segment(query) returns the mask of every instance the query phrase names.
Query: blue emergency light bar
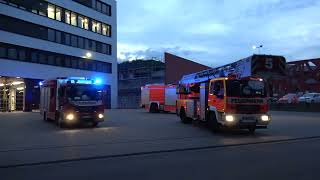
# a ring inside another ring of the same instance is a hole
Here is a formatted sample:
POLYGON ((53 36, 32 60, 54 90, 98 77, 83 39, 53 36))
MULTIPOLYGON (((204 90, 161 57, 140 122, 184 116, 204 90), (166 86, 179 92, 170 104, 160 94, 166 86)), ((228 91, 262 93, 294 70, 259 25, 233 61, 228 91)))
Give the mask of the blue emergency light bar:
POLYGON ((69 78, 60 79, 60 82, 64 83, 79 84, 89 84, 98 85, 102 84, 102 80, 100 79, 91 79, 83 77, 67 77, 69 78))

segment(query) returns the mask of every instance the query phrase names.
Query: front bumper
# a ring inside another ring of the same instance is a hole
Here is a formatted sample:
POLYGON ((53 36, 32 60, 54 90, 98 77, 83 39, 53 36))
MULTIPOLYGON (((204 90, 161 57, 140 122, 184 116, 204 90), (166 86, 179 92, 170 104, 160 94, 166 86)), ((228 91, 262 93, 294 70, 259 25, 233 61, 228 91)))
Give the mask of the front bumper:
POLYGON ((65 123, 69 124, 73 124, 89 122, 95 122, 97 123, 102 122, 104 121, 104 117, 103 118, 99 118, 99 114, 103 114, 104 115, 104 113, 81 113, 75 112, 77 113, 69 113, 65 114, 64 121, 65 123), (72 119, 68 119, 67 117, 69 114, 73 114, 74 116, 74 118, 72 119))
POLYGON ((220 119, 219 122, 221 124, 226 127, 243 128, 253 127, 260 128, 267 128, 268 125, 271 121, 271 116, 268 114, 223 114, 220 119), (231 116, 233 117, 233 121, 227 121, 226 118, 227 116, 231 116), (266 116, 265 115, 269 116, 267 121, 262 120, 262 116, 266 116))

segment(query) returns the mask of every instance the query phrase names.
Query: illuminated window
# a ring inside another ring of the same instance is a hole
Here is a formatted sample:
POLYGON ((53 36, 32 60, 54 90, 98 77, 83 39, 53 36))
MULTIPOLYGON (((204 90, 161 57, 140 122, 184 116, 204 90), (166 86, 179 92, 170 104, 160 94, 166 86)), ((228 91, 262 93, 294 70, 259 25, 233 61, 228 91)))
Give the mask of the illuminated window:
POLYGON ((78 15, 78 27, 80 27, 84 29, 88 29, 88 25, 89 27, 88 22, 88 18, 78 15))
POLYGON ((98 22, 96 28, 97 33, 101 34, 101 24, 102 23, 98 22))
POLYGON ((47 10, 48 17, 52 19, 55 19, 55 6, 50 4, 49 3, 47 10))
POLYGON ((56 20, 61 21, 61 17, 62 13, 61 8, 57 7, 56 7, 55 11, 56 17, 55 16, 56 20))
POLYGON ((110 26, 105 24, 103 24, 102 27, 102 34, 108 36, 110 36, 110 26))
POLYGON ((89 22, 88 18, 85 17, 84 20, 84 29, 87 29, 88 31, 89 27, 89 22))
POLYGON ((65 23, 70 24, 71 23, 70 18, 71 18, 70 11, 67 11, 66 9, 65 14, 65 23))
POLYGON ((79 15, 78 18, 78 27, 83 28, 84 28, 84 17, 79 15))
POLYGON ((71 14, 71 24, 75 26, 77 26, 77 14, 73 12, 71 14))
POLYGON ((97 32, 97 22, 96 21, 92 21, 92 30, 93 32, 97 32))

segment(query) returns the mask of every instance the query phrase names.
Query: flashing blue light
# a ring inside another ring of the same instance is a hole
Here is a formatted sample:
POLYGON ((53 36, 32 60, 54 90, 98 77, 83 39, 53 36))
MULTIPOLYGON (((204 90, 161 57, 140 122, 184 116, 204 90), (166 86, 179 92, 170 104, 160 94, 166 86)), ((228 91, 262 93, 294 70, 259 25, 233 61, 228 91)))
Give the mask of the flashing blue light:
POLYGON ((43 84, 44 83, 40 81, 39 84, 39 86, 42 86, 43 84))
POLYGON ((101 79, 97 79, 93 82, 96 84, 101 84, 102 82, 102 80, 101 79))

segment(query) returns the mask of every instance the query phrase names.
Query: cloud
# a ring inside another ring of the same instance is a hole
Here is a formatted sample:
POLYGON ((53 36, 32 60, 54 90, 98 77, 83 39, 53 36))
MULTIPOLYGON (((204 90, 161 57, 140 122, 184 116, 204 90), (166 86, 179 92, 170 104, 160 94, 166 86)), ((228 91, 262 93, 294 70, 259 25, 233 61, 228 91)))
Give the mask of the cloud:
POLYGON ((118 57, 120 61, 137 58, 163 57, 164 52, 168 51, 173 53, 207 65, 222 65, 256 53, 251 47, 254 45, 264 44, 264 48, 260 52, 267 54, 283 55, 289 60, 312 58, 320 55, 318 47, 320 40, 319 30, 320 26, 318 19, 320 19, 320 1, 314 0, 295 1, 289 0, 243 0, 239 1, 227 0, 199 0, 191 3, 181 0, 168 0, 162 1, 138 0, 134 1, 124 0, 118 0, 118 57))

